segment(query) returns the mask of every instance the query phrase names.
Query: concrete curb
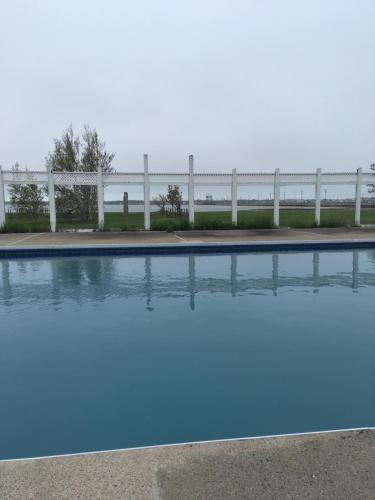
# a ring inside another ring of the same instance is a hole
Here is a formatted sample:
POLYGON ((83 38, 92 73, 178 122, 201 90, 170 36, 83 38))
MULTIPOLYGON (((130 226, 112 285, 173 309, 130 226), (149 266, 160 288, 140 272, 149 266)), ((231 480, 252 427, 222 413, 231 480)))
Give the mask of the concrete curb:
POLYGON ((99 256, 112 255, 136 256, 149 255, 204 254, 227 253, 240 253, 286 251, 333 250, 364 249, 375 248, 375 239, 345 239, 341 240, 289 240, 242 242, 189 243, 189 242, 177 243, 123 244, 57 245, 11 246, 0 246, 0 258, 48 257, 63 256, 86 256, 95 255, 99 256))
POLYGON ((242 442, 260 440, 267 440, 279 438, 300 437, 348 432, 365 431, 374 431, 375 427, 367 427, 361 427, 340 429, 324 430, 306 432, 268 435, 219 439, 174 443, 124 448, 83 452, 61 454, 57 455, 50 455, 42 456, 11 459, 0 459, 0 466, 2 463, 17 462, 24 462, 38 460, 44 460, 68 457, 78 457, 90 455, 95 455, 109 453, 118 453, 144 450, 163 449, 197 445, 216 444, 236 442, 242 442))

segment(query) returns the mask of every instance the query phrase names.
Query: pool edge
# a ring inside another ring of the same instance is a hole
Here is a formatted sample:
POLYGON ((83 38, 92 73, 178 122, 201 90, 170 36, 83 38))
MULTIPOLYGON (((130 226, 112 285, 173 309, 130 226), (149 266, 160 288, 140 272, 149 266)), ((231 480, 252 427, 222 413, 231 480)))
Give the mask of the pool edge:
POLYGON ((69 256, 96 256, 115 255, 122 256, 169 255, 231 253, 232 252, 240 253, 286 251, 333 250, 362 249, 375 248, 375 239, 358 239, 320 240, 290 240, 242 242, 178 243, 120 244, 61 245, 0 246, 0 259, 9 258, 42 257, 69 256))
POLYGON ((101 498, 113 499, 123 498, 137 500, 166 498, 171 499, 213 498, 220 500, 231 498, 292 498, 299 500, 310 498, 373 498, 375 479, 371 472, 374 461, 375 434, 372 428, 295 435, 274 436, 270 439, 262 439, 222 441, 146 449, 136 449, 137 453, 125 450, 119 453, 94 453, 41 460, 34 459, 15 462, 0 463, 0 496, 9 500, 36 498, 43 500, 80 498, 84 499, 101 498))
POLYGON ((327 430, 311 431, 295 433, 277 434, 273 435, 251 436, 217 439, 196 441, 172 443, 153 445, 135 447, 110 449, 71 453, 51 455, 40 456, 20 458, 4 459, 0 459, 0 466, 2 463, 17 462, 23 462, 37 460, 44 460, 60 458, 78 457, 82 456, 103 454, 128 452, 144 450, 161 449, 187 446, 211 444, 261 440, 266 440, 280 438, 299 437, 350 432, 371 431, 375 431, 375 427, 364 426, 366 427, 344 428, 327 430))

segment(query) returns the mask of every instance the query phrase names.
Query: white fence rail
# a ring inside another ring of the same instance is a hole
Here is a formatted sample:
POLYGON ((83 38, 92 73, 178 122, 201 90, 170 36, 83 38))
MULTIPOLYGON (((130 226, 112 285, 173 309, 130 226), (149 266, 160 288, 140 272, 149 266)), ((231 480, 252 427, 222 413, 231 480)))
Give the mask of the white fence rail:
POLYGON ((189 173, 150 173, 148 167, 148 155, 144 155, 144 171, 136 173, 121 172, 117 173, 87 172, 20 171, 0 171, 0 227, 4 226, 6 218, 4 186, 12 184, 35 184, 48 186, 49 200, 50 223, 51 231, 56 232, 55 186, 96 185, 98 189, 98 226, 101 231, 104 226, 104 187, 108 185, 137 185, 143 186, 144 194, 144 226, 145 230, 150 230, 150 185, 188 185, 189 222, 194 224, 194 187, 199 186, 227 186, 231 187, 232 209, 232 224, 237 225, 237 189, 241 186, 259 186, 264 185, 273 186, 274 200, 273 220, 275 226, 279 227, 280 197, 280 186, 315 185, 315 223, 320 226, 321 194, 322 186, 331 185, 355 185, 355 224, 360 226, 361 216, 361 201, 362 187, 375 182, 375 174, 370 172, 363 172, 361 168, 352 173, 340 172, 323 173, 321 169, 317 169, 315 173, 281 173, 278 168, 274 173, 237 173, 236 169, 227 174, 205 173, 194 173, 194 155, 189 155, 189 173))

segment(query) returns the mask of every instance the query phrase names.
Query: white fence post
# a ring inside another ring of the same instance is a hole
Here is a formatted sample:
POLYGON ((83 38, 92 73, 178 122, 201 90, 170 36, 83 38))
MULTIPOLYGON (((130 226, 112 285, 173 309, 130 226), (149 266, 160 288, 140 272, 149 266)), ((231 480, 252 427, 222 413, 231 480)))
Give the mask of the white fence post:
POLYGON ((361 223, 361 204, 362 182, 362 168, 358 168, 357 171, 356 195, 355 206, 355 225, 359 226, 361 223))
POLYGON ((321 216, 320 218, 321 204, 321 182, 322 172, 321 168, 318 168, 316 172, 315 196, 315 222, 316 226, 320 226, 321 216))
POLYGON ((275 227, 279 227, 279 211, 280 189, 280 178, 279 169, 278 167, 275 171, 274 178, 274 203, 273 222, 275 227))
POLYGON ((56 232, 56 214, 55 199, 54 180, 53 175, 50 164, 47 168, 48 176, 48 194, 49 202, 50 222, 50 226, 51 232, 56 232))
POLYGON ((0 167, 0 229, 4 226, 6 221, 5 202, 5 196, 4 185, 3 174, 1 166, 0 167))
POLYGON ((104 194, 103 181, 102 168, 99 164, 97 174, 97 192, 98 214, 98 227, 99 231, 103 231, 104 229, 104 194))
POLYGON ((188 202, 189 222, 190 224, 194 224, 194 159, 193 155, 189 155, 189 174, 188 195, 188 202))
POLYGON ((232 170, 232 181, 231 192, 232 212, 232 223, 233 225, 237 225, 237 169, 235 168, 233 169, 232 170))
POLYGON ((148 155, 144 153, 144 229, 146 230, 150 230, 150 185, 149 181, 148 160, 148 155))

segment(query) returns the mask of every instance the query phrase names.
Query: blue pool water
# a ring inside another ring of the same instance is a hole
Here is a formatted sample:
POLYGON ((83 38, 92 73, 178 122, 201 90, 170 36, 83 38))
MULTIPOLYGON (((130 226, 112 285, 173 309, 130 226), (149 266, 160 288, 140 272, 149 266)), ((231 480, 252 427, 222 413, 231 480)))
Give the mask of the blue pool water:
POLYGON ((375 426, 375 250, 354 251, 146 257, 88 257, 0 260, 0 459, 25 457, 191 441, 369 426, 375 426))

